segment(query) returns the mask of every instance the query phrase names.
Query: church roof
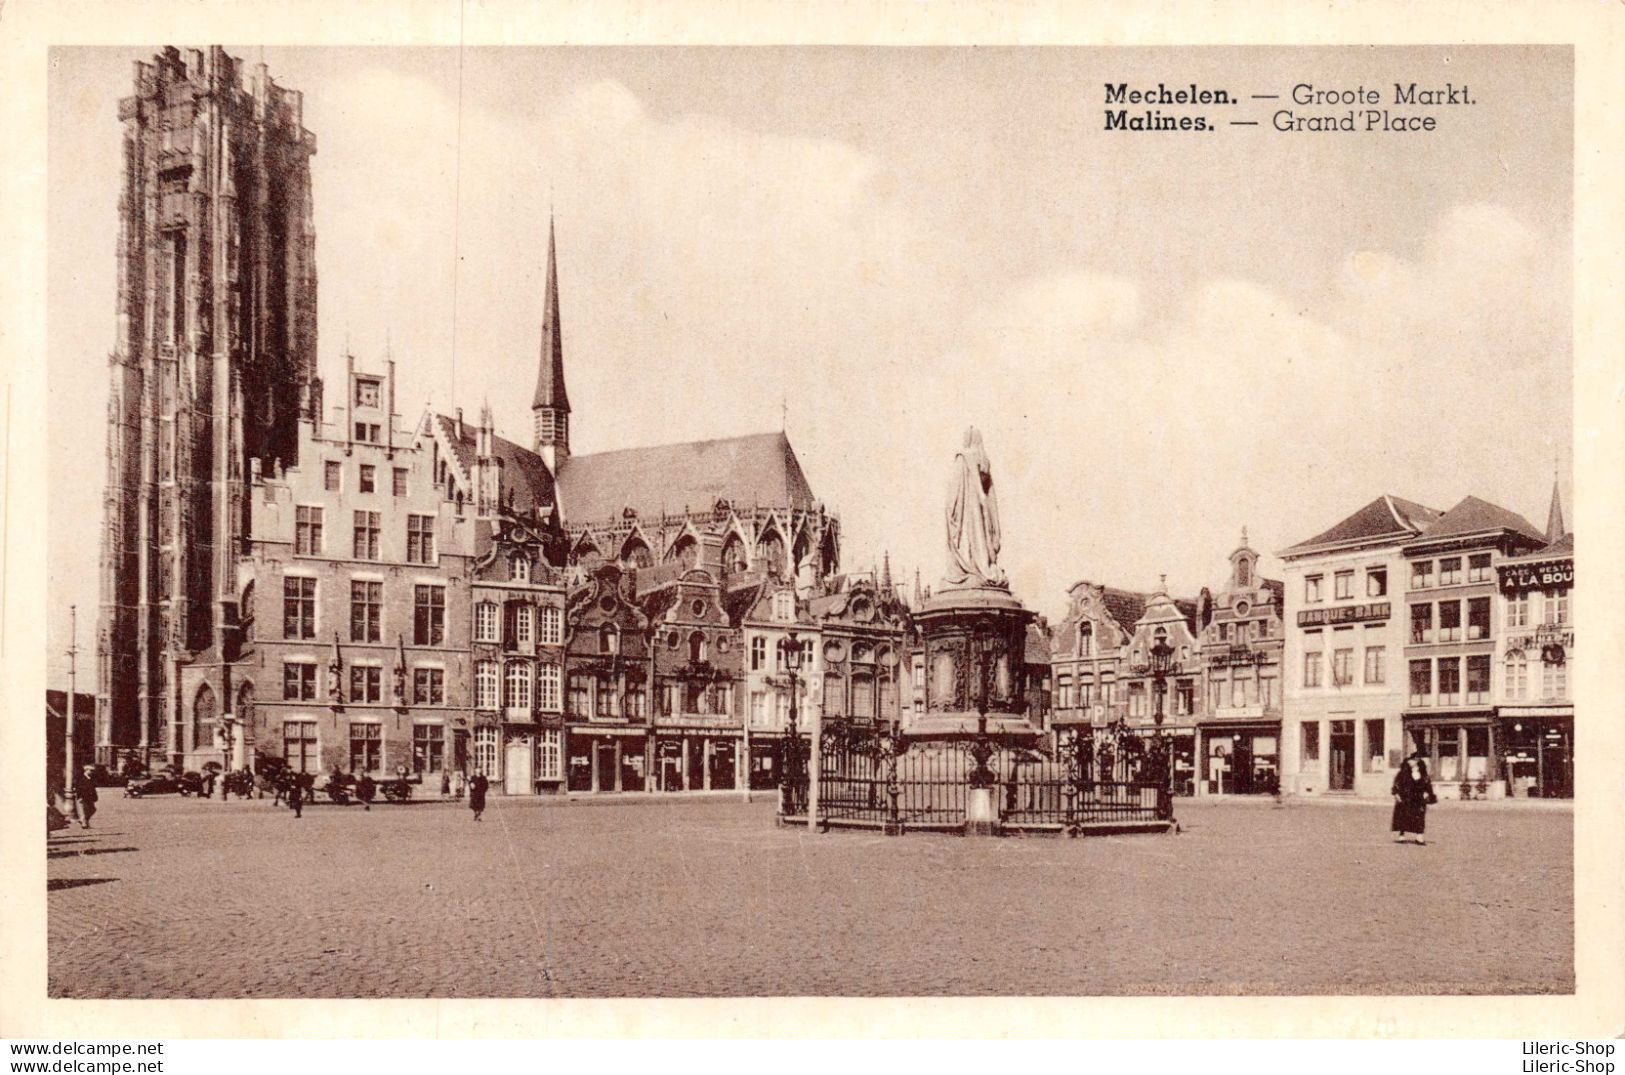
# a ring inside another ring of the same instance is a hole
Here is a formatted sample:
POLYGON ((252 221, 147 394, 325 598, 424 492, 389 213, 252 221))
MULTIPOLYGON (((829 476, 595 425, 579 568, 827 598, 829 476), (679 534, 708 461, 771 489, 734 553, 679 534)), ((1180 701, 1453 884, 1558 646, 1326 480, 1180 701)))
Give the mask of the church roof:
POLYGON ((1386 495, 1377 498, 1328 529, 1283 551, 1279 555, 1290 556, 1318 550, 1322 547, 1373 541, 1386 538, 1395 540, 1414 536, 1439 518, 1440 514, 1437 510, 1397 497, 1386 495))
POLYGON ((721 498, 743 510, 755 506, 810 508, 816 500, 784 432, 737 437, 569 456, 559 467, 558 480, 562 508, 567 526, 618 520, 628 506, 644 517, 710 509, 721 498))
POLYGON ((1509 530, 1544 545, 1547 537, 1522 516, 1498 505, 1473 496, 1467 496, 1419 534, 1419 542, 1497 530, 1509 530))
MULTIPOLYGON (((533 509, 545 514, 555 502, 555 481, 541 456, 492 433, 492 453, 503 462, 504 506, 519 514, 527 514, 533 509), (511 502, 506 499, 509 489, 513 492, 511 502)), ((457 421, 444 415, 434 415, 445 438, 456 454, 459 464, 467 471, 472 469, 477 457, 477 427, 463 422, 462 437, 457 436, 457 421)))

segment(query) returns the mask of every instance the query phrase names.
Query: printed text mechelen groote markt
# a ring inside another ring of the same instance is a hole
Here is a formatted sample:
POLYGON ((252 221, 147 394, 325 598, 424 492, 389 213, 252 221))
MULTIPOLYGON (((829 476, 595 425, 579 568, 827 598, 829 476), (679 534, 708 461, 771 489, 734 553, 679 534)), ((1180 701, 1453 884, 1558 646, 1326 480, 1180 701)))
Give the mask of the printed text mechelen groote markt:
POLYGON ((1240 94, 1227 89, 1202 87, 1194 83, 1173 87, 1161 82, 1150 88, 1133 88, 1126 82, 1105 83, 1105 129, 1111 132, 1216 131, 1224 122, 1231 126, 1267 126, 1282 133, 1337 132, 1411 133, 1435 131, 1440 118, 1428 112, 1408 111, 1477 104, 1468 86, 1449 83, 1432 87, 1413 81, 1395 81, 1390 95, 1368 86, 1323 88, 1307 81, 1295 84, 1289 93, 1267 92, 1240 94), (1290 100, 1290 107, 1273 106, 1267 121, 1231 109, 1246 102, 1281 102, 1290 100), (1213 106, 1226 109, 1222 122, 1215 113, 1161 110, 1213 106))

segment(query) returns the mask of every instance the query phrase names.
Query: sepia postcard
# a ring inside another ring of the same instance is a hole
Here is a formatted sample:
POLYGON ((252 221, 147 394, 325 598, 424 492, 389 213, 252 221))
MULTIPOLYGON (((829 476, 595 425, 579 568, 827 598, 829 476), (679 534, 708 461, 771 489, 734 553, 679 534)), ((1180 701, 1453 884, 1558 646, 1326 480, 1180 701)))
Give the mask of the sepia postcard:
POLYGON ((1617 89, 1617 20, 1578 5, 1484 9, 1482 26, 1446 24, 1443 4, 1271 21, 1261 5, 1183 9, 1178 25, 1036 7, 761 9, 607 13, 448 5, 339 5, 322 21, 261 8, 126 6, 6 7, 9 57, 26 70, 5 225, 24 255, 7 268, 5 539, 7 857, 20 913, 8 917, 7 1034, 424 1035, 566 1032, 1139 1034, 1605 1036, 1618 1032, 1621 734, 1608 686, 1618 627, 1618 494, 1618 124, 1597 95, 1617 89))

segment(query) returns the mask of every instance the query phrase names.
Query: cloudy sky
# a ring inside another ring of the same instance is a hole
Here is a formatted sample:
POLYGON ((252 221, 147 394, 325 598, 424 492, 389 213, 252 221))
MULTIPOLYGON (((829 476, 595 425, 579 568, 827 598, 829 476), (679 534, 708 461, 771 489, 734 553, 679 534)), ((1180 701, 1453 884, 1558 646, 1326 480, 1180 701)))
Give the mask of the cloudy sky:
MULTIPOLYGON (((567 369, 577 452, 778 429, 783 419, 815 491, 842 515, 848 567, 867 567, 889 549, 895 569, 931 582, 943 571, 942 506, 948 469, 965 425, 982 428, 1001 494, 1006 563, 1020 597, 1053 615, 1076 579, 1189 592, 1220 580, 1243 525, 1265 553, 1303 539, 1385 491, 1444 509, 1473 493, 1543 522, 1555 465, 1568 498, 1571 436, 1572 67, 1567 49, 468 49, 270 49, 238 48, 305 96, 305 124, 313 130, 321 363, 335 377, 346 340, 363 364, 381 363, 387 338, 400 370, 402 419, 490 398, 501 430, 524 441, 537 354, 548 212, 556 214, 567 369), (1391 90, 1409 82, 1468 85, 1475 105, 1438 109, 1431 134, 1282 134, 1269 121, 1296 83, 1391 90), (1220 116, 1263 122, 1189 134, 1104 132, 1103 82, 1222 86, 1244 102, 1220 116)), ((60 680, 68 604, 80 605, 84 642, 93 634, 108 352, 112 343, 119 130, 115 107, 144 48, 53 51, 48 170, 51 682, 60 680)))

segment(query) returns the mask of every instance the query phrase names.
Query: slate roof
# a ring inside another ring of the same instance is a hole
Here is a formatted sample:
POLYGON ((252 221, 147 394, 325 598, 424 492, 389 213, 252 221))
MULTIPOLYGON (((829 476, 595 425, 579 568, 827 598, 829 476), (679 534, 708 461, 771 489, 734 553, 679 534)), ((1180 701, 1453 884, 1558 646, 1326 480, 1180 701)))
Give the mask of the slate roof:
POLYGON ((1035 624, 1029 624, 1026 629, 1025 642, 1025 663, 1031 665, 1048 665, 1051 661, 1051 643, 1047 633, 1035 624))
POLYGON ((1271 592, 1273 605, 1278 615, 1285 617, 1284 595, 1285 591, 1284 582, 1280 580, 1268 579, 1262 579, 1263 586, 1271 592))
POLYGON ((760 506, 808 508, 816 501, 787 437, 781 432, 571 456, 560 465, 558 477, 561 507, 567 526, 618 521, 628 506, 644 517, 708 510, 721 498, 742 509, 760 506))
MULTIPOLYGON (((492 433, 493 453, 504 463, 504 497, 511 488, 513 496, 510 507, 516 514, 526 514, 534 508, 545 515, 555 502, 556 495, 554 479, 540 455, 492 433)), ((456 454, 459 463, 466 470, 471 470, 477 457, 477 427, 464 421, 462 438, 457 437, 455 419, 436 414, 435 419, 456 454)))
POLYGON ((1435 522, 1442 514, 1434 509, 1397 497, 1386 495, 1377 498, 1325 531, 1283 550, 1279 555, 1288 556, 1325 546, 1386 538, 1408 538, 1435 522))
POLYGON ((1102 599, 1108 612, 1125 633, 1130 633, 1143 615, 1147 604, 1147 595, 1103 586, 1102 599))
POLYGON ((1419 542, 1503 529, 1517 533, 1543 545, 1547 542, 1546 535, 1523 517, 1507 509, 1473 496, 1467 496, 1424 530, 1417 538, 1419 542))
POLYGON ((1562 556, 1567 555, 1572 557, 1574 549, 1573 542, 1574 535, 1572 531, 1565 534, 1559 539, 1539 551, 1540 555, 1550 557, 1562 556))

